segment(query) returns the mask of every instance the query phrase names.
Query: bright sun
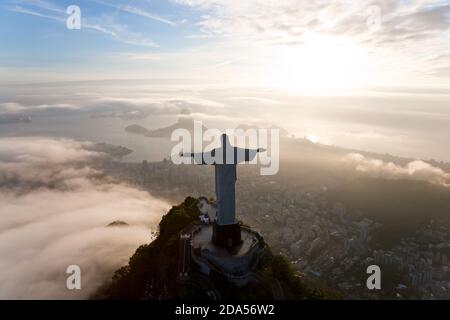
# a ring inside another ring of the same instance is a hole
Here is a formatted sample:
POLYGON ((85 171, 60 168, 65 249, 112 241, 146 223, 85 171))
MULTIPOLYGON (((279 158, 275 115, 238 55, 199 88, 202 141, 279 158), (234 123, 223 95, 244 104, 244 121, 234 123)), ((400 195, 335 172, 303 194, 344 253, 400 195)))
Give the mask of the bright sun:
POLYGON ((327 95, 331 94, 363 87, 366 83, 368 72, 368 61, 367 55, 363 49, 348 41, 345 41, 340 38, 315 34, 309 34, 302 45, 290 46, 278 46, 273 49, 272 71, 271 78, 274 85, 293 93, 312 95, 327 95))
POLYGON ((320 139, 321 138, 317 135, 313 134, 308 134, 306 137, 306 139, 313 143, 319 143, 320 139))

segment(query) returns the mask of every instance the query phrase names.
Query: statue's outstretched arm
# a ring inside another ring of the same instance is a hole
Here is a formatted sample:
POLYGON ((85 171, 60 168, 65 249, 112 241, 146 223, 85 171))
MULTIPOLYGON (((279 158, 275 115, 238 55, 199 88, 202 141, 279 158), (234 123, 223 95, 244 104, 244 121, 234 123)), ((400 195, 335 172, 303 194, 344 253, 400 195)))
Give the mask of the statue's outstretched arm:
POLYGON ((210 164, 206 162, 205 159, 209 159, 207 157, 211 158, 211 154, 210 152, 208 153, 180 153, 180 156, 183 157, 190 157, 194 159, 195 163, 196 164, 201 165, 210 164))
POLYGON ((263 148, 253 149, 251 149, 235 148, 235 160, 236 158, 238 163, 241 162, 245 161, 246 162, 252 161, 256 156, 258 152, 264 152, 267 150, 263 148))

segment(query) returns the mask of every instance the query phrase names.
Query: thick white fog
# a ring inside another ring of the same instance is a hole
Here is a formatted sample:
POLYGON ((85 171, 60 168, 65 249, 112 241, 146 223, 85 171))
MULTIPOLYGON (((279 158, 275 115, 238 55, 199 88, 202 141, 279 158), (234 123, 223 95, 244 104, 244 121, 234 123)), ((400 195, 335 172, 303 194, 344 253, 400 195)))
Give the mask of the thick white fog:
POLYGON ((168 204, 132 187, 106 180, 86 164, 107 155, 85 150, 86 144, 74 141, 35 137, 25 138, 0 138, 0 299, 45 299, 56 298, 60 299, 87 298, 105 281, 111 277, 113 271, 127 263, 128 259, 139 245, 150 242, 162 215, 169 209, 168 204), (66 268, 70 265, 79 265, 81 269, 82 290, 69 291, 66 287, 66 268), (107 227, 108 223, 118 220, 126 222, 130 226, 114 227, 107 227))

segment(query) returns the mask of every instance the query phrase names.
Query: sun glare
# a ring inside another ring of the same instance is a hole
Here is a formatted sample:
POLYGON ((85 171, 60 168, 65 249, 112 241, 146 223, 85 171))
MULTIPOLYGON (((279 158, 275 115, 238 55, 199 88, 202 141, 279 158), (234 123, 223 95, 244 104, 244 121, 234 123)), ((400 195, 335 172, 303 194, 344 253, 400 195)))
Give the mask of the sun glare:
POLYGON ((317 135, 313 134, 308 134, 306 137, 306 139, 313 143, 319 143, 320 139, 321 138, 317 135))
POLYGON ((280 87, 292 93, 311 95, 327 95, 335 93, 341 93, 346 90, 350 91, 355 89, 364 87, 367 81, 368 65, 367 56, 362 48, 349 41, 345 41, 340 38, 315 34, 309 34, 302 45, 290 46, 278 46, 273 49, 272 71, 271 78, 275 86, 280 87))

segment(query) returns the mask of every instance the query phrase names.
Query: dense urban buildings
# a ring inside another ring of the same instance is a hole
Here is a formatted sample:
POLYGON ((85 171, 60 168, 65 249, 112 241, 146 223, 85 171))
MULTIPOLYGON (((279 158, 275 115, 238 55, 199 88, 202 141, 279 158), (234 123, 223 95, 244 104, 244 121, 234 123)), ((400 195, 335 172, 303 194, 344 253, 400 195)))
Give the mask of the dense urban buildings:
MULTIPOLYGON (((281 177, 275 176, 260 176, 256 174, 257 166, 250 166, 246 168, 239 168, 239 183, 250 185, 248 188, 237 188, 237 217, 260 232, 271 247, 289 258, 297 267, 299 273, 325 287, 332 288, 345 298, 394 298, 450 299, 449 248, 450 244, 448 230, 437 221, 429 221, 412 236, 403 238, 392 246, 384 247, 373 241, 373 235, 384 226, 380 223, 365 217, 363 213, 353 214, 341 203, 328 201, 326 197, 328 186, 311 184, 305 185, 298 181, 280 181, 281 177), (383 270, 382 291, 369 291, 366 286, 366 267, 372 264, 378 264, 383 270)), ((178 200, 188 195, 214 197, 213 170, 200 166, 177 166, 167 159, 161 162, 152 163, 145 161, 137 163, 109 162, 102 164, 102 168, 107 174, 150 191, 154 194, 173 200, 178 200)))

